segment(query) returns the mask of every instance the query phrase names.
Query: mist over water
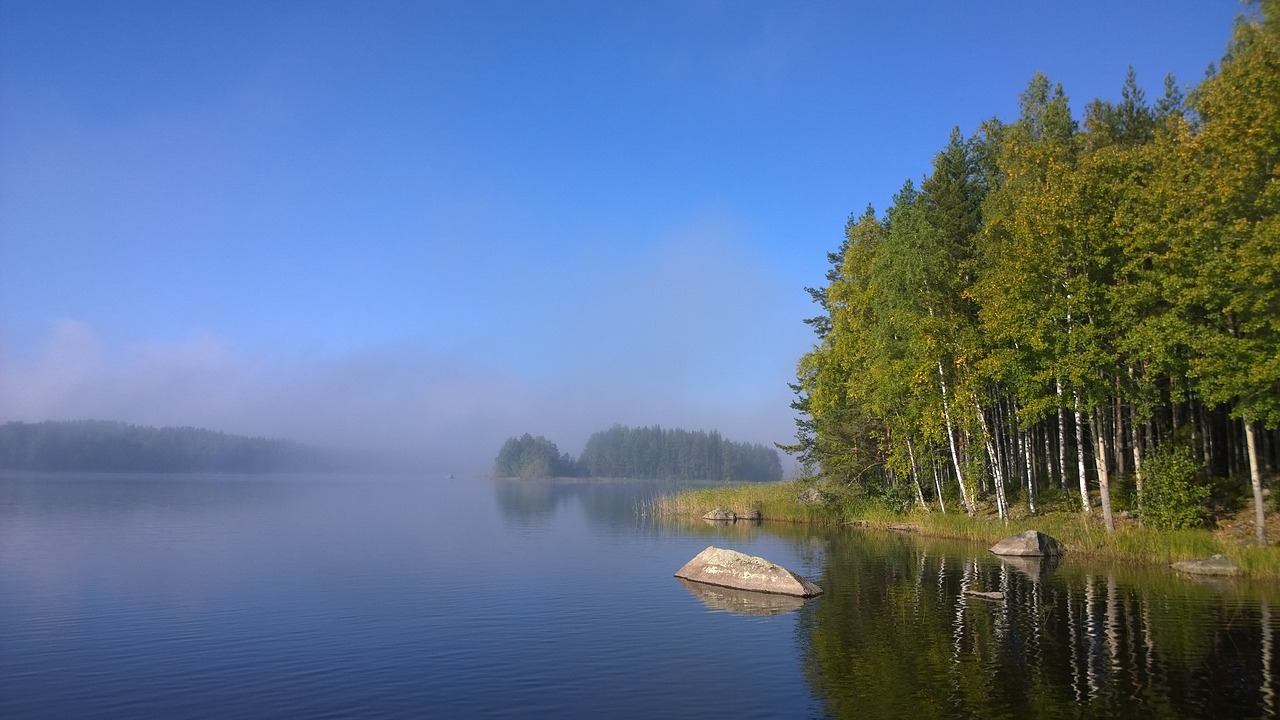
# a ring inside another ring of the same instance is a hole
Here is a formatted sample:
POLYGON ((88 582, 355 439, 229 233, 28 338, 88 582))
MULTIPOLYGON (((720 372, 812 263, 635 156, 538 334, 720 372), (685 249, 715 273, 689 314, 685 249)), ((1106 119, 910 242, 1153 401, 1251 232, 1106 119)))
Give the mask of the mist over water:
POLYGON ((342 715, 397 717, 814 717, 991 716, 1092 717, 1264 716, 1275 711, 1275 588, 1238 583, 1198 584, 1159 568, 1094 567, 1071 559, 1047 569, 1006 565, 981 549, 886 534, 769 524, 716 527, 700 522, 657 523, 645 514, 648 498, 673 486, 649 482, 452 480, 417 476, 47 475, 4 473, 0 483, 0 717, 312 717, 342 715), (816 581, 826 592, 816 599, 782 604, 686 588, 671 573, 711 543, 766 557, 816 581), (1001 602, 969 598, 967 588, 1004 592, 1001 602))
MULTIPOLYGON (((738 335, 724 346, 733 356, 693 352, 677 337, 652 338, 643 352, 607 338, 602 328, 564 340, 564 347, 534 347, 546 370, 533 372, 503 364, 502 350, 509 341, 495 337, 485 345, 494 351, 476 356, 454 351, 430 351, 410 345, 356 350, 339 355, 293 356, 249 352, 206 332, 170 343, 122 344, 110 341, 85 322, 64 319, 23 356, 7 347, 0 351, 0 421, 112 420, 152 426, 194 426, 228 433, 295 440, 335 451, 350 451, 404 465, 448 473, 487 474, 504 439, 528 432, 549 437, 568 453, 577 454, 590 434, 618 424, 716 430, 733 440, 768 444, 790 441, 794 433, 786 383, 802 345, 783 353, 776 346, 761 356, 748 335, 738 335)), ((706 317, 697 324, 718 325, 706 317)))

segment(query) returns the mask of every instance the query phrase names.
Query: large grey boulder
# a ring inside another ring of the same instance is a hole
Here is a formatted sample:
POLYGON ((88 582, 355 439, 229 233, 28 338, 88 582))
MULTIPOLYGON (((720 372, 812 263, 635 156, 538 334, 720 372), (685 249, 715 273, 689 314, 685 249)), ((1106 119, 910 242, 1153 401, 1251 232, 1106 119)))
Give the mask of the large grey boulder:
POLYGON ((812 597, 823 593, 818 586, 782 567, 759 557, 751 556, 735 551, 710 546, 700 553, 675 573, 675 577, 708 584, 751 591, 805 597, 812 597))
POLYGON ((1213 555, 1207 558, 1187 560, 1174 563, 1170 566, 1176 570, 1187 573, 1197 575, 1226 576, 1234 576, 1240 574, 1240 568, 1229 559, 1221 555, 1213 555))
POLYGON ((1017 535, 1011 536, 1002 540, 990 548, 991 553, 1002 556, 1054 556, 1061 555, 1063 551, 1061 544, 1051 537, 1035 530, 1029 530, 1017 535))

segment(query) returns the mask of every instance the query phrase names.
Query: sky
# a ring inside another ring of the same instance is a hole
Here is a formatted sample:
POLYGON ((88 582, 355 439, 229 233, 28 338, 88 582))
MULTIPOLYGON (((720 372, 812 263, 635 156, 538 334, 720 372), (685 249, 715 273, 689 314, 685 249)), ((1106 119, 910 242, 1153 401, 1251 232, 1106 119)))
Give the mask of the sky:
POLYGON ((1019 95, 1037 70, 1062 83, 1078 116, 1092 99, 1117 100, 1129 65, 1153 102, 1170 72, 1187 88, 1221 57, 1241 6, 1234 0, 1074 0, 1070 2, 756 2, 751 0, 158 2, 0 0, 0 421, 107 419, 147 425, 185 425, 407 456, 462 472, 485 472, 504 439, 529 431, 576 455, 592 432, 618 424, 718 430, 732 440, 773 444, 795 436, 789 383, 814 337, 802 320, 816 312, 804 287, 820 286, 849 214, 886 207, 905 180, 922 178, 954 126, 969 135, 987 118, 1016 119, 1019 95))

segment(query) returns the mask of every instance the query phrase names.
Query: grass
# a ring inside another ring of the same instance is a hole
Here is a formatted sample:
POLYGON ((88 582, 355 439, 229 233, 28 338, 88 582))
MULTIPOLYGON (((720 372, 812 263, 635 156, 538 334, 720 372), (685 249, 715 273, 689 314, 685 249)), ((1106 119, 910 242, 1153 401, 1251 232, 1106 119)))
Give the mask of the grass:
POLYGON ((795 482, 768 484, 751 484, 689 490, 655 499, 650 510, 657 517, 697 518, 718 507, 743 515, 757 510, 769 521, 831 525, 854 524, 873 527, 912 525, 920 535, 992 544, 1007 536, 1033 528, 1056 538, 1070 553, 1116 561, 1166 565, 1175 561, 1220 553, 1232 559, 1247 577, 1280 579, 1280 546, 1241 543, 1227 534, 1204 529, 1184 530, 1158 530, 1139 526, 1132 521, 1117 517, 1117 531, 1108 534, 1097 515, 1088 516, 1062 505, 1033 517, 1022 508, 1007 522, 1002 522, 988 509, 982 509, 975 518, 959 512, 923 512, 917 509, 901 514, 875 503, 831 497, 826 502, 800 505, 795 499, 805 486, 795 482))
POLYGON ((758 511, 766 518, 773 521, 826 524, 838 524, 842 521, 839 512, 834 508, 821 504, 803 505, 796 502, 795 498, 798 491, 794 483, 754 483, 750 484, 695 489, 657 498, 652 504, 651 514, 660 517, 700 517, 717 507, 732 511, 740 515, 746 515, 758 511))

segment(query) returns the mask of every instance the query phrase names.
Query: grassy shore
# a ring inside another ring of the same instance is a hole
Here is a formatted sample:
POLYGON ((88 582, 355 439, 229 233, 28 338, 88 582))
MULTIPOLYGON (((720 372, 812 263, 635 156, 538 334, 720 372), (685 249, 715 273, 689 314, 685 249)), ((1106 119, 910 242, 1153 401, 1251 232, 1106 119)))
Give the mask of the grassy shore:
POLYGON ((1009 535, 1033 528, 1052 536, 1073 553, 1111 560, 1166 565, 1175 561, 1218 554, 1231 558, 1247 577, 1280 579, 1280 545, 1260 546, 1241 542, 1229 534, 1205 529, 1166 531, 1142 527, 1131 521, 1119 518, 1115 533, 1107 533, 1099 518, 1077 512, 1051 511, 1034 516, 1015 513, 1006 524, 987 509, 972 518, 961 512, 924 512, 917 509, 905 514, 891 512, 874 504, 830 498, 821 503, 803 504, 796 501, 804 486, 794 482, 771 484, 749 484, 689 490, 656 499, 651 510, 655 516, 698 518, 717 507, 743 514, 759 511, 767 521, 876 527, 906 526, 924 536, 950 538, 992 544, 1009 535))

